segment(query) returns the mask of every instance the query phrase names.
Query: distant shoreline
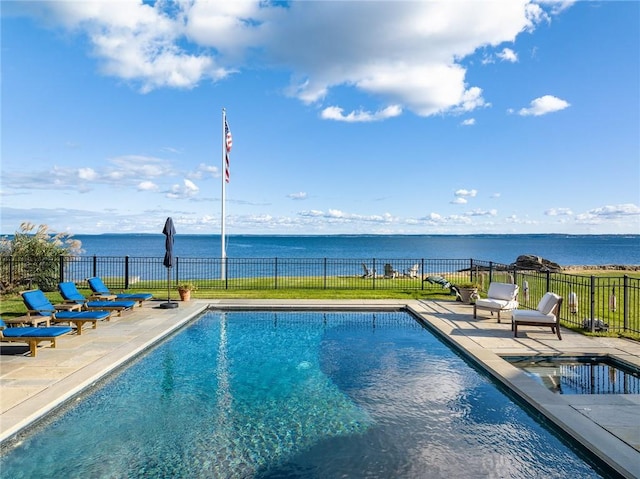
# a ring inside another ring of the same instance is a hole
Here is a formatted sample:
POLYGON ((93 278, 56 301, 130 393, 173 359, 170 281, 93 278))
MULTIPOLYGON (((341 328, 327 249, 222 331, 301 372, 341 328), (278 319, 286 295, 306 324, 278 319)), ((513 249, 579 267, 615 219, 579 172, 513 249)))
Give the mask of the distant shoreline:
POLYGON ((608 264, 603 265, 572 265, 562 266, 563 272, 570 272, 574 273, 580 271, 584 272, 591 271, 640 271, 640 265, 630 265, 608 264))

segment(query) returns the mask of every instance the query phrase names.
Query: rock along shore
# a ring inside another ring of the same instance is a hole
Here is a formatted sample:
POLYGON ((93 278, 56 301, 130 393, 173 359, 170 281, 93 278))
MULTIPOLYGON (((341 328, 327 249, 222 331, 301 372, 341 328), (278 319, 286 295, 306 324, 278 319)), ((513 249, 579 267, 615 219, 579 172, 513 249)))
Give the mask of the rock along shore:
POLYGON ((587 271, 596 271, 600 270, 605 271, 640 271, 640 265, 630 265, 608 264, 603 265, 566 265, 561 267, 565 271, 576 271, 580 270, 587 271))

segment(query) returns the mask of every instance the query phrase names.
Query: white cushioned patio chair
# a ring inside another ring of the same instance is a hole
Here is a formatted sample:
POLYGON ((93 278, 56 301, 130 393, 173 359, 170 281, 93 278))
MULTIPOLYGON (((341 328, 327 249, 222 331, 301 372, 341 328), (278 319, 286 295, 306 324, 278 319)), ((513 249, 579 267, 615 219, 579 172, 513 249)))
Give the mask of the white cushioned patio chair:
POLYGON ((559 322, 560 309, 563 301, 562 297, 552 292, 548 292, 541 298, 536 310, 523 310, 517 309, 512 312, 512 329, 514 332, 514 337, 517 337, 518 326, 526 325, 533 326, 539 326, 550 327, 552 331, 556 333, 559 340, 562 340, 561 336, 559 322))
POLYGON ((490 310, 492 316, 496 311, 498 323, 500 323, 500 313, 503 311, 509 311, 517 309, 519 305, 518 299, 519 286, 515 284, 492 282, 488 288, 487 298, 483 298, 477 299, 474 308, 473 317, 476 318, 478 309, 490 310))

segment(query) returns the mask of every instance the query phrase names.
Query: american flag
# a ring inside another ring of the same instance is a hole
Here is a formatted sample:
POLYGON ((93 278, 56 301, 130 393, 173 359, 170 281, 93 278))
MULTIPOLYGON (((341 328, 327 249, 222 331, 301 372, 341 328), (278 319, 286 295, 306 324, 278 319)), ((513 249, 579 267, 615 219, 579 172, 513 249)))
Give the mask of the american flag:
POLYGON ((228 184, 230 181, 230 166, 229 153, 232 148, 232 136, 225 116, 224 126, 225 134, 225 145, 226 149, 225 158, 225 180, 228 184))

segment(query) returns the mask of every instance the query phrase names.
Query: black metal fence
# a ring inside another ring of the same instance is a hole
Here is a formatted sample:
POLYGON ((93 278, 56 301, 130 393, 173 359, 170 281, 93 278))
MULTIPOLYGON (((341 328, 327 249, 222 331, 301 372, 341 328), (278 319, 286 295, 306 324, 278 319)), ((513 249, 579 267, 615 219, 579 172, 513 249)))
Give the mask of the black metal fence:
POLYGON ((392 290, 442 290, 442 284, 428 282, 426 278, 441 277, 452 283, 476 282, 485 293, 491 281, 516 283, 520 286, 519 307, 534 309, 544 293, 550 290, 564 297, 561 319, 563 324, 595 330, 602 329, 640 333, 640 279, 629 275, 609 276, 593 276, 520 270, 508 265, 475 259, 406 259, 378 258, 347 259, 325 258, 176 258, 174 267, 168 270, 163 266, 163 258, 148 257, 62 256, 48 264, 4 256, 0 260, 0 279, 5 288, 10 285, 24 289, 31 287, 52 290, 58 282, 72 281, 85 288, 87 278, 99 275, 110 289, 166 290, 168 278, 172 288, 183 282, 195 282, 200 290, 285 289, 365 289, 392 290))

